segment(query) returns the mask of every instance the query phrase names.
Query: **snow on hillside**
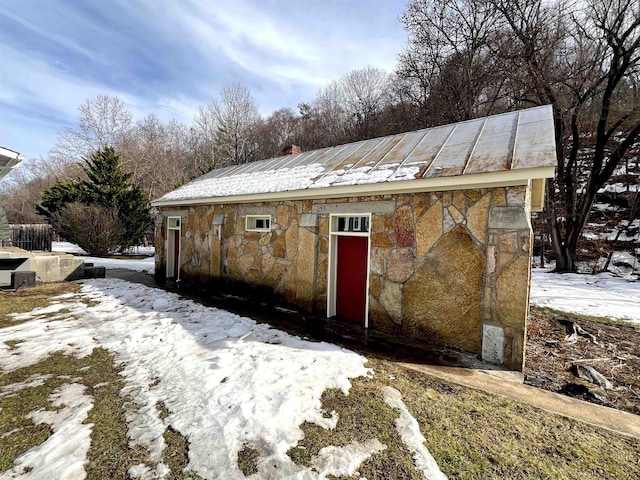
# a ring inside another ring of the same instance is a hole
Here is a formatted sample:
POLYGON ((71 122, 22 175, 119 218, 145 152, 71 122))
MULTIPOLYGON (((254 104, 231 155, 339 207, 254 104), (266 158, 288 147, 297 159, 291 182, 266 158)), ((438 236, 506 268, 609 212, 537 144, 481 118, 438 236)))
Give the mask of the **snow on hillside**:
POLYGON ((631 323, 640 324, 640 282, 630 276, 624 277, 619 277, 609 272, 594 275, 586 274, 561 274, 551 273, 548 269, 535 268, 532 272, 531 292, 530 301, 532 305, 548 307, 563 311, 587 315, 609 317, 627 321, 631 323))

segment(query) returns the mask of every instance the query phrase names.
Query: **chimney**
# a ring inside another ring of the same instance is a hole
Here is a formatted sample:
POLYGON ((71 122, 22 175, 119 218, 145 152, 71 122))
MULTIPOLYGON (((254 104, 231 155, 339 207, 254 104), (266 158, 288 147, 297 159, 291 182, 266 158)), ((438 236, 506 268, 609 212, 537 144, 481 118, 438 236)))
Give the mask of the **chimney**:
POLYGON ((282 150, 283 155, 293 155, 302 153, 302 151, 300 147, 292 144, 287 146, 282 150))

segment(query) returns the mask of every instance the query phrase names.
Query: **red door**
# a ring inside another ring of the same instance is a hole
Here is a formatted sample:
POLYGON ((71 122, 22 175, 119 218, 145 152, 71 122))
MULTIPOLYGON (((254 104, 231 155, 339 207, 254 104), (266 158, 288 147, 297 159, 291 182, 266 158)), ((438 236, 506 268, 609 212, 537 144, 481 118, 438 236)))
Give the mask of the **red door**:
POLYGON ((336 312, 338 316, 358 322, 363 324, 365 318, 366 296, 367 261, 368 239, 364 237, 348 236, 338 236, 337 243, 337 255, 336 312))

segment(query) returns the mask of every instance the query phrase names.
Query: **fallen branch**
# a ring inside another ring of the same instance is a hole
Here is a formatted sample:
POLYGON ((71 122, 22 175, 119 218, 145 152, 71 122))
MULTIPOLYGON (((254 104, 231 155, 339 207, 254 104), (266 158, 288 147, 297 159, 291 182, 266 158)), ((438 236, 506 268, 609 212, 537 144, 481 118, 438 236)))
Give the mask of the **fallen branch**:
POLYGON ((614 360, 614 358, 608 357, 602 357, 602 358, 582 359, 574 360, 571 362, 575 364, 578 363, 585 363, 594 362, 609 361, 614 360))

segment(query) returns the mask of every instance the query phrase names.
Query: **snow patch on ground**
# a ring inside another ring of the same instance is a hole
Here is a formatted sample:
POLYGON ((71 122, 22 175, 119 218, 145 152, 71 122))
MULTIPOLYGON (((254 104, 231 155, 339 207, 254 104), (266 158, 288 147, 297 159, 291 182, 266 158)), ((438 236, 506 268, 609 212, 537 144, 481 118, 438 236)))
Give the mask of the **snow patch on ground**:
POLYGON ((103 258, 86 256, 84 259, 86 263, 92 263, 96 266, 101 266, 108 269, 121 268, 142 272, 146 272, 153 275, 155 271, 155 261, 154 257, 151 257, 143 259, 125 259, 103 258))
POLYGON ((446 480, 447 478, 440 470, 435 460, 424 444, 426 440, 420 431, 419 425, 417 421, 410 413, 402 400, 401 393, 393 387, 385 386, 382 390, 384 401, 394 409, 400 412, 400 416, 395 422, 396 427, 403 441, 414 454, 415 465, 423 474, 425 479, 430 480, 446 480))
MULTIPOLYGON (((164 444, 163 434, 169 425, 190 440, 189 469, 206 478, 244 479, 237 465, 237 453, 248 445, 261 452, 256 479, 282 478, 286 471, 293 478, 324 478, 312 468, 295 464, 285 453, 304 437, 300 424, 309 422, 333 429, 338 419, 336 413, 323 412, 320 397, 327 388, 336 388, 348 394, 351 378, 371 374, 364 357, 331 344, 309 342, 228 312, 203 306, 174 294, 115 279, 99 279, 84 282, 80 295, 96 303, 90 307, 72 298, 60 302, 53 310, 49 307, 17 316, 24 322, 0 329, 0 363, 2 371, 10 371, 39 362, 55 352, 82 357, 98 346, 114 353, 126 384, 121 393, 134 399, 126 414, 131 442, 146 447, 149 457, 148 463, 131 467, 130 474, 139 478, 163 478, 168 471, 161 461, 164 444), (162 420, 157 407, 160 401, 170 414, 162 420), (7 340, 20 341, 13 350, 5 347, 7 340)), ((329 472, 334 464, 345 468, 361 464, 362 450, 353 445, 325 451, 322 458, 316 458, 329 472)), ((66 452, 60 458, 51 453, 45 461, 52 462, 68 457, 66 452)), ((369 453, 380 445, 368 444, 369 453)), ((68 402, 66 390, 61 396, 68 402)))
POLYGON ((154 247, 147 247, 139 246, 130 248, 126 253, 132 255, 148 255, 148 258, 140 259, 131 259, 124 255, 120 258, 111 258, 91 257, 83 250, 78 246, 69 242, 53 242, 52 251, 57 252, 71 253, 83 257, 86 263, 92 263, 96 266, 101 266, 109 269, 118 268, 122 268, 154 274, 155 270, 155 259, 154 257, 155 251, 154 247))
POLYGON ((353 442, 343 447, 330 446, 322 448, 314 458, 310 462, 320 475, 320 478, 324 478, 328 475, 349 477, 354 474, 360 465, 371 456, 386 449, 386 446, 376 439, 371 439, 364 442, 353 442))
POLYGON ((57 252, 74 254, 81 255, 87 255, 87 253, 77 245, 70 242, 65 242, 59 241, 61 242, 52 242, 52 252, 57 252))
POLYGON ((90 435, 93 424, 83 424, 93 406, 92 398, 84 393, 85 387, 79 384, 71 383, 62 386, 54 391, 49 398, 54 407, 63 407, 54 411, 38 410, 27 415, 36 425, 43 423, 50 425, 53 433, 43 444, 30 449, 14 461, 14 468, 4 473, 2 478, 19 478, 81 480, 86 477, 84 466, 90 445, 90 435))
POLYGON ((631 323, 640 324, 640 282, 629 278, 621 278, 607 272, 593 275, 581 274, 556 274, 547 269, 533 268, 532 274, 530 303, 534 305, 550 307, 558 310, 587 315, 609 317, 627 321, 631 323))
POLYGON ((16 392, 26 389, 30 388, 34 388, 42 385, 49 379, 53 377, 53 375, 49 374, 44 375, 37 374, 29 376, 25 381, 11 384, 5 386, 0 389, 0 398, 8 396, 14 396, 16 392))

